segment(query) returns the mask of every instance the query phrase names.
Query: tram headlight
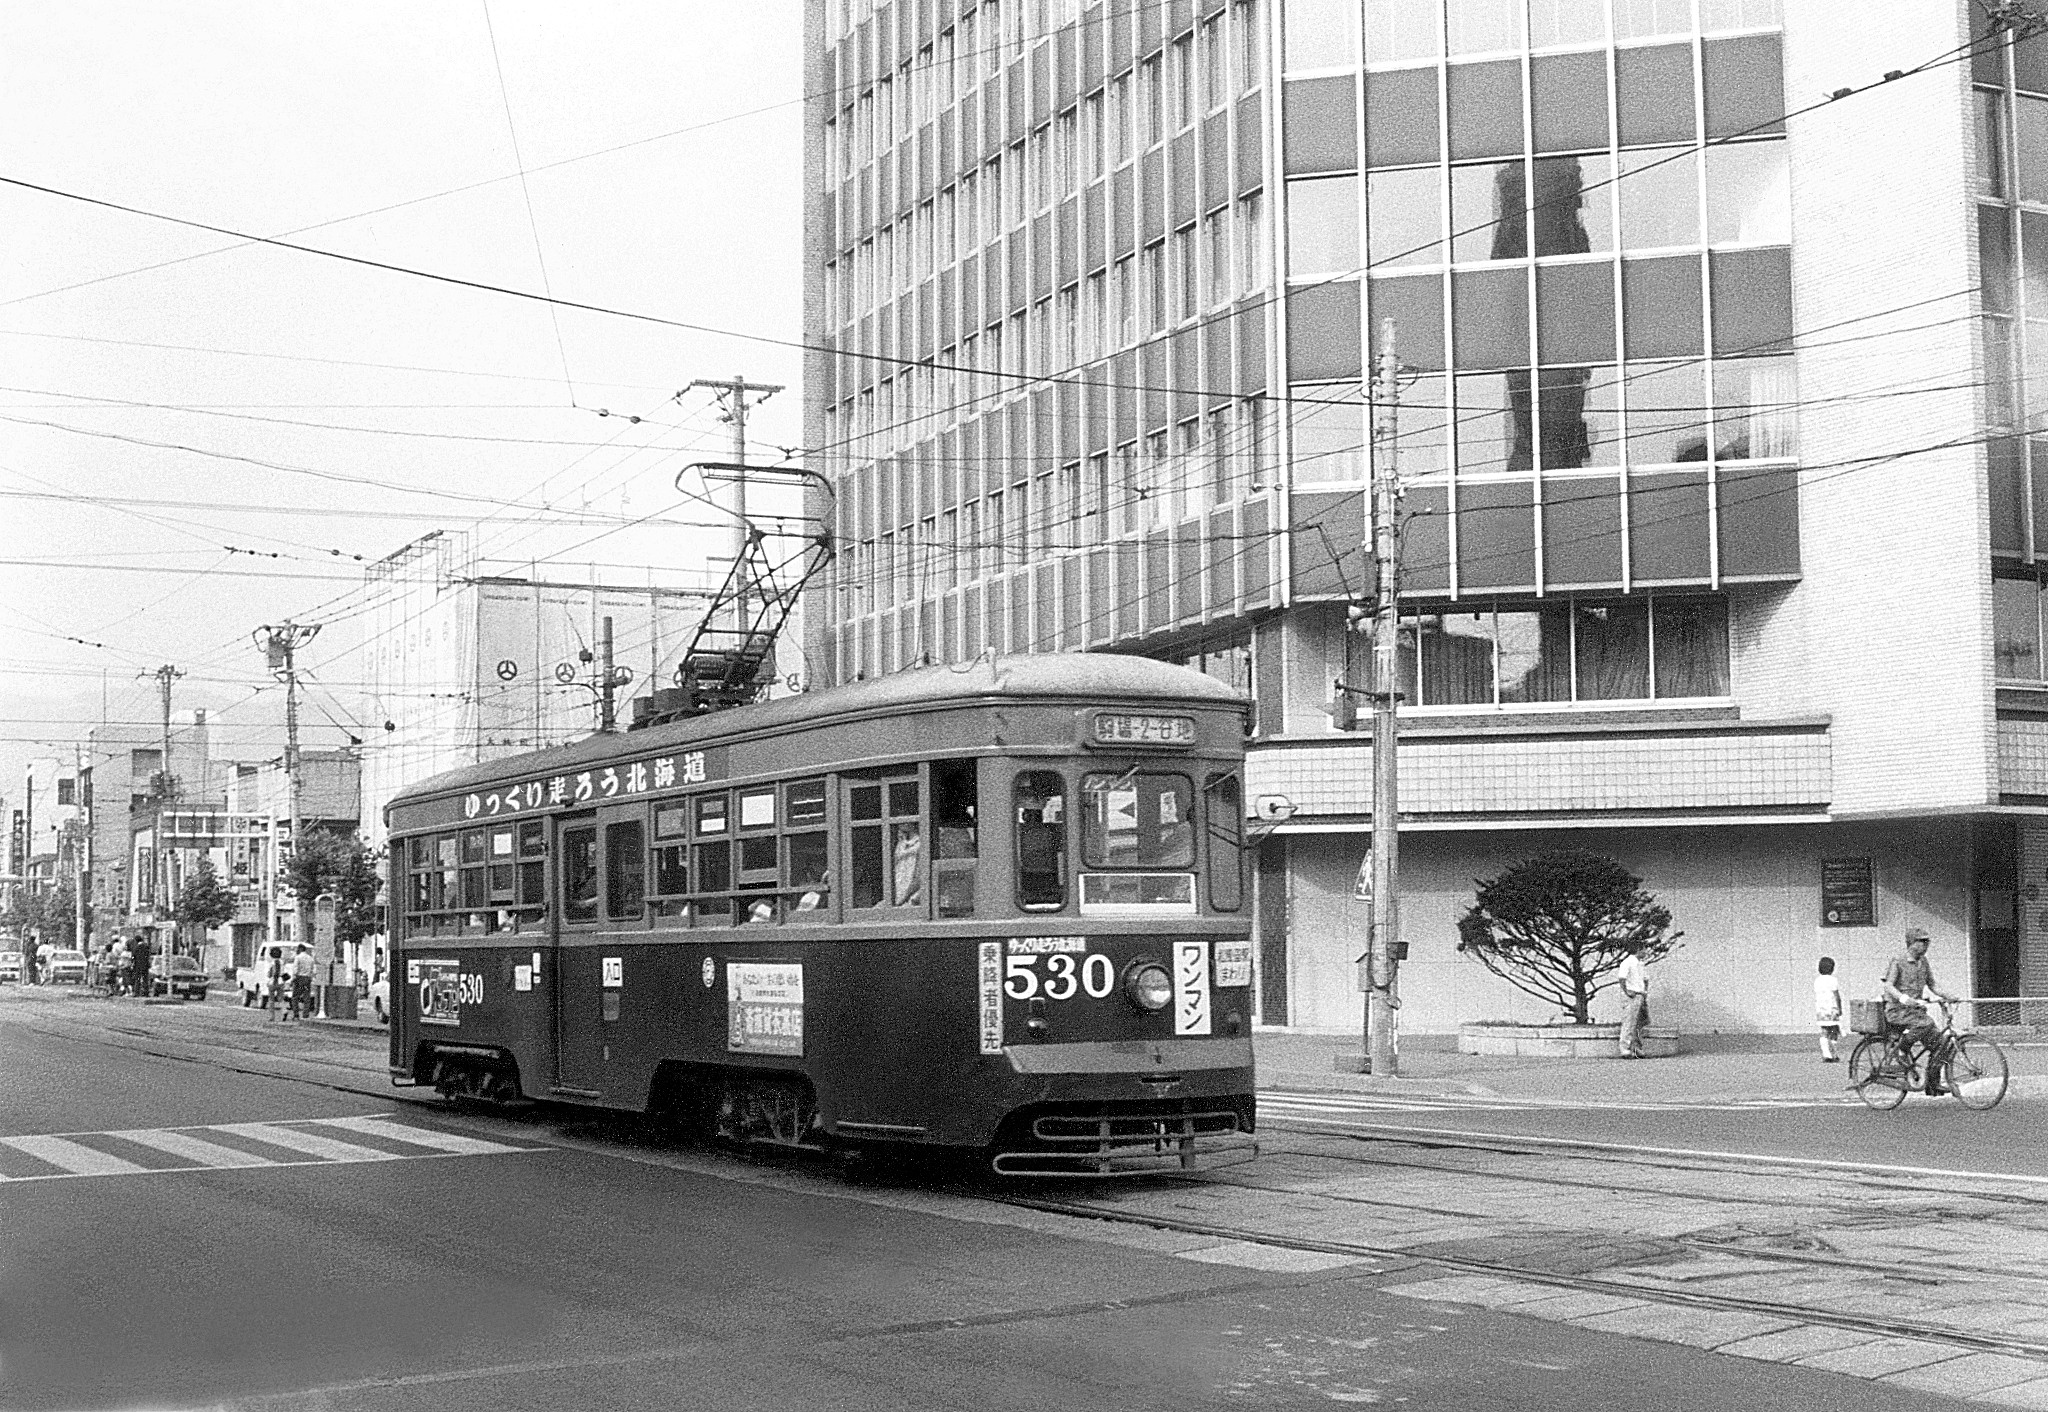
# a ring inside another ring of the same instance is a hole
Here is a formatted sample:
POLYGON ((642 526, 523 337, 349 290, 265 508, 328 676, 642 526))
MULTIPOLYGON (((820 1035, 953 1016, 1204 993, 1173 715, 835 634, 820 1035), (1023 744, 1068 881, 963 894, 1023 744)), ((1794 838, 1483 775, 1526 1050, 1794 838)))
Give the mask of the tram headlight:
POLYGON ((1123 985, 1125 993, 1132 1003, 1143 1011, 1156 1012, 1166 1007, 1172 999, 1172 979, 1165 967, 1156 962, 1141 960, 1132 963, 1125 971, 1123 985))

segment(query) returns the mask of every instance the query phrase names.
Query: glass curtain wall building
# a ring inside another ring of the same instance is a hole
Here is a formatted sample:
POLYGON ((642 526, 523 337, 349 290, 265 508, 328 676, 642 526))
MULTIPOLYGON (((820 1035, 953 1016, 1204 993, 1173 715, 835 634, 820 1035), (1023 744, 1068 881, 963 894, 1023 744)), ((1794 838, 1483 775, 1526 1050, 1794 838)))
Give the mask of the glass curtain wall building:
POLYGON ((1876 957, 1903 917, 1966 941, 1982 988, 2024 941, 1977 885, 2019 868, 2008 712, 1992 676, 2043 682, 2043 613, 2022 383, 2048 318, 2032 236, 2048 133, 2047 61, 1985 29, 1965 2, 1882 0, 1854 45, 1823 4, 1789 0, 818 0, 810 6, 806 415, 813 467, 830 476, 838 561, 810 616, 810 657, 838 681, 996 651, 1121 650, 1185 661, 1239 684, 1257 703, 1248 805, 1271 821, 1259 864, 1261 1022, 1348 1029, 1359 1011, 1348 965, 1364 923, 1346 904, 1370 825, 1370 742, 1332 730, 1332 681, 1362 682, 1368 647, 1344 612, 1373 591, 1365 518, 1375 475, 1401 484, 1406 918, 1405 1022, 1426 1030, 1520 1013, 1518 1002, 1455 955, 1451 919, 1478 877, 1544 847, 1597 846, 1694 904, 1676 1014, 1735 1029, 1804 1027, 1794 985, 1781 1004, 1716 977, 1757 957, 1799 973, 1815 940, 1876 957), (1947 441, 1965 514, 1942 618, 1967 685, 1928 723, 1884 712, 1882 545, 1914 532, 1917 515, 1881 486, 1908 448, 1947 441), (1958 319, 1983 331, 1907 410, 1896 400, 1915 320, 1958 319), (1869 862, 1872 922, 1821 921, 1823 863, 1869 862), (1401 366, 1394 453, 1376 465, 1366 382, 1383 347, 1401 366), (1936 245, 1888 217, 1887 170, 1947 222, 1936 245), (1910 731, 1927 781, 1883 762, 1910 731))

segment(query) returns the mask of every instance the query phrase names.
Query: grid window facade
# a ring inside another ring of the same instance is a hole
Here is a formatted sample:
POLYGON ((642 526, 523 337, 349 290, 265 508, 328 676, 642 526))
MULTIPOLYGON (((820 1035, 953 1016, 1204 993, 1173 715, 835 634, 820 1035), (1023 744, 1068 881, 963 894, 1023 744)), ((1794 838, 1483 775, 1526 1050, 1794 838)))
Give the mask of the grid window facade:
MULTIPOLYGON (((1973 10, 1975 48, 1972 59, 1979 277, 1990 488, 1990 550, 1995 557, 2031 561, 2048 552, 2048 507, 2040 499, 2048 489, 2048 286, 2048 36, 2016 41, 1987 33, 1982 16, 1973 10)), ((2013 660, 2004 624, 2012 619, 2010 596, 2019 591, 2001 579, 1998 676, 2039 680, 2038 652, 2024 665, 2013 660)))
POLYGON ((1796 554, 1725 564, 1719 512, 1731 501, 1796 516, 1788 473, 1798 451, 1791 318, 1790 203, 1778 7, 1773 0, 1424 0, 1287 0, 1282 15, 1286 406, 1294 487, 1365 485, 1373 473, 1369 410, 1358 390, 1390 323, 1402 368, 1398 474, 1444 517, 1437 547, 1407 586, 1444 594, 1796 575, 1796 554))

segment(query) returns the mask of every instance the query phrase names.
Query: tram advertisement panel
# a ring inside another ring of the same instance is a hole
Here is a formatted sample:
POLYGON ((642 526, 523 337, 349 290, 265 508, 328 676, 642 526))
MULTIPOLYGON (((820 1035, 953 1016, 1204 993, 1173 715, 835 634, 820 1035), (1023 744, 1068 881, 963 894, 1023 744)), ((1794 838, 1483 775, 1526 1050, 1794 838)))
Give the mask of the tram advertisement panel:
POLYGON ((450 958, 408 960, 408 980, 416 991, 421 1023, 453 1027, 459 1026, 459 1006, 471 984, 477 992, 476 1001, 481 1001, 481 976, 464 977, 460 974, 460 961, 450 958))
POLYGON ((728 1016, 728 1049, 737 1052, 800 1056, 803 1052, 803 969, 801 963, 732 963, 727 964, 728 1016))

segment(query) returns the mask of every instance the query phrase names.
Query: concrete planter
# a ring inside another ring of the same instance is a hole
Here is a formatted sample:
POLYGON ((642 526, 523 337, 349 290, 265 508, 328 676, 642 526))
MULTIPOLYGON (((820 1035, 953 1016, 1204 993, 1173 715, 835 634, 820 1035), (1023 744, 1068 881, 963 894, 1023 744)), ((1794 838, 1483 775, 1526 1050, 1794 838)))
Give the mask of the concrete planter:
MULTIPOLYGON (((1459 1052, 1477 1055, 1568 1058, 1618 1058, 1619 1024, 1538 1024, 1522 1025, 1467 1023, 1459 1028, 1459 1052)), ((1668 1057, 1678 1053, 1677 1030, 1668 1028, 1646 1027, 1642 1045, 1644 1057, 1668 1057)))

